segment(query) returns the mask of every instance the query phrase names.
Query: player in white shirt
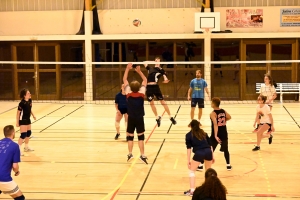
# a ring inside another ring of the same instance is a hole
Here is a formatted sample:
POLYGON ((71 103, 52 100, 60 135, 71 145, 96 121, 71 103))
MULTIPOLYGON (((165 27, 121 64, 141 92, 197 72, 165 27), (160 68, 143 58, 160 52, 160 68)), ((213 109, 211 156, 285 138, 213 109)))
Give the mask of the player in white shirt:
POLYGON ((275 131, 272 114, 271 115, 270 107, 266 104, 267 98, 266 96, 259 96, 257 101, 259 105, 257 105, 256 112, 256 116, 255 121, 253 126, 255 127, 256 123, 259 119, 259 117, 261 117, 260 122, 260 124, 257 131, 257 144, 254 149, 251 150, 255 151, 260 150, 260 144, 262 139, 265 138, 269 138, 269 144, 273 143, 272 142, 273 137, 272 134, 268 134, 271 132, 267 132, 265 135, 264 133, 270 128, 273 133, 275 131))
MULTIPOLYGON (((277 96, 275 88, 273 84, 273 82, 272 78, 269 74, 265 74, 264 81, 265 84, 262 85, 260 89, 260 96, 266 96, 267 98, 266 103, 270 108, 271 111, 272 109, 272 105, 274 98, 275 100, 277 96)), ((257 122, 257 126, 256 129, 252 132, 257 132, 260 122, 259 118, 257 122)), ((271 133, 271 129, 270 129, 267 131, 271 133)))

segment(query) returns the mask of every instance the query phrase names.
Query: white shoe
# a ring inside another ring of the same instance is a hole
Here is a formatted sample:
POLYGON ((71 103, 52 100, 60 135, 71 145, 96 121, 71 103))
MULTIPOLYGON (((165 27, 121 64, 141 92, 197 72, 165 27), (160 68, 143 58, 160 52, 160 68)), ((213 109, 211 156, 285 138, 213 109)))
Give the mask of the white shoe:
POLYGON ((32 150, 29 146, 28 148, 24 148, 25 153, 26 152, 30 152, 35 150, 33 148, 32 150))

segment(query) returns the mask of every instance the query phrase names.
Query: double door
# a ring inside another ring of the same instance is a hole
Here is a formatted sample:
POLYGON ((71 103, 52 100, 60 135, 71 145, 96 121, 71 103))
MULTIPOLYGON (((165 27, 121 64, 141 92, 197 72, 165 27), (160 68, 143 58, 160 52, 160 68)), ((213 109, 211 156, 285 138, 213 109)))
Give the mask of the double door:
POLYGON ((60 99, 60 64, 39 64, 33 62, 56 62, 60 61, 60 45, 57 43, 13 43, 12 46, 12 60, 20 62, 13 64, 12 68, 14 80, 14 95, 15 99, 19 99, 19 91, 23 88, 28 88, 32 95, 32 99, 39 100, 53 100, 60 99), (24 63, 29 62, 31 63, 24 63))

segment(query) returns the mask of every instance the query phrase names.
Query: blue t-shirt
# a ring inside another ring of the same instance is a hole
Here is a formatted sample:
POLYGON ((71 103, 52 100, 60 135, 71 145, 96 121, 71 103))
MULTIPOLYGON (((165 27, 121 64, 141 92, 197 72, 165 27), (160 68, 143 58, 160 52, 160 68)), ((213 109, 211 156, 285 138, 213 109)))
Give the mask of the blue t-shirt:
POLYGON ((12 140, 8 138, 3 138, 5 139, 0 140, 0 182, 8 182, 12 181, 11 173, 12 169, 13 163, 17 163, 20 162, 20 152, 19 145, 12 140))
POLYGON ((194 79, 190 82, 190 87, 191 87, 193 91, 192 92, 192 98, 200 98, 204 99, 204 88, 208 87, 207 86, 207 84, 205 80, 201 78, 199 79, 196 78, 194 79))
POLYGON ((118 104, 118 109, 120 109, 127 108, 127 104, 126 95, 127 94, 123 95, 122 92, 120 92, 116 95, 115 100, 115 104, 118 104))

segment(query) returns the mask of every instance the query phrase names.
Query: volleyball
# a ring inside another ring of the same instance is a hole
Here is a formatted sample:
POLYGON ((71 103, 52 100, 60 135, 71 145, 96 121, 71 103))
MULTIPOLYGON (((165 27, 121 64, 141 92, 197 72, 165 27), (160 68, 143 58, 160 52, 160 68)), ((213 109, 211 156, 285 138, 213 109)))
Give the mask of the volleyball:
POLYGON ((134 19, 133 21, 133 25, 137 27, 139 27, 141 25, 141 21, 138 19, 134 19))

